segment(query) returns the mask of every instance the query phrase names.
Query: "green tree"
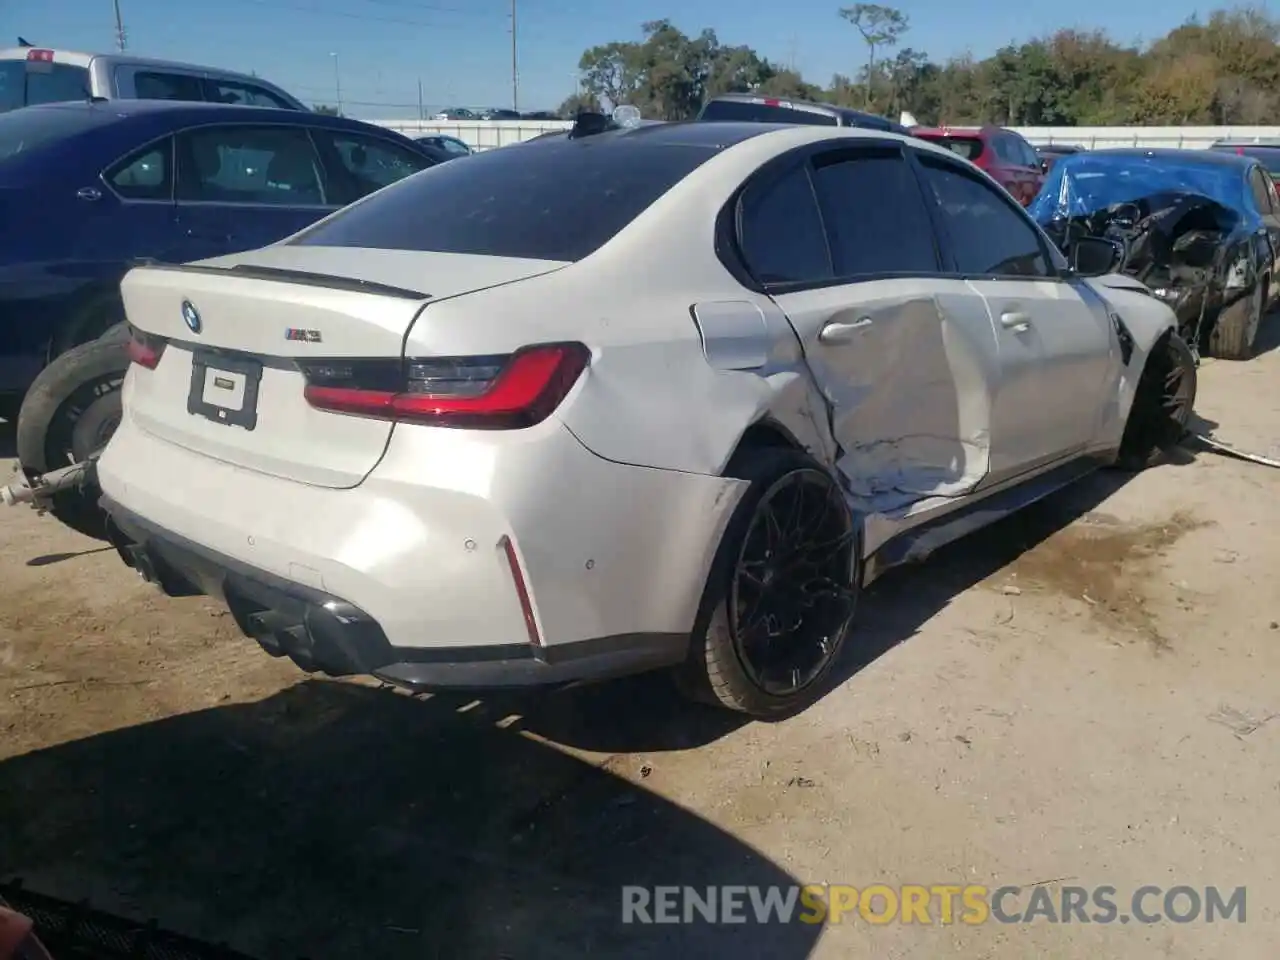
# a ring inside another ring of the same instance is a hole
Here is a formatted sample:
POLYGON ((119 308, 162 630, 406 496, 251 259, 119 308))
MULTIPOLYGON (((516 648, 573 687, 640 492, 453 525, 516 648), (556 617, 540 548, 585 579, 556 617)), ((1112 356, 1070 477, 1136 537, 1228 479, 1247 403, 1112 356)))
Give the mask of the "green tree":
POLYGON ((1147 45, 1119 44, 1101 31, 1064 28, 1042 36, 1011 41, 983 61, 964 56, 937 63, 913 48, 896 49, 910 27, 906 14, 891 6, 860 4, 838 9, 839 16, 854 25, 867 47, 866 63, 851 75, 837 74, 821 89, 795 70, 782 69, 749 47, 722 44, 712 29, 688 36, 667 19, 644 24, 640 40, 608 43, 588 49, 582 56, 582 105, 632 103, 647 117, 678 119, 692 117, 708 97, 727 92, 754 91, 778 97, 827 100, 842 106, 873 108, 892 115, 907 110, 924 123, 962 125, 990 122, 1012 125, 1211 124, 1271 124, 1280 113, 1280 21, 1264 7, 1249 5, 1219 9, 1179 25, 1147 45))
POLYGON ((876 55, 878 48, 895 46, 900 38, 909 28, 908 16, 896 8, 870 3, 858 3, 851 7, 839 9, 839 16, 852 24, 860 33, 868 50, 866 74, 865 104, 870 107, 873 101, 876 72, 876 55))
POLYGON ((341 115, 337 108, 333 106, 325 104, 314 104, 313 107, 314 112, 319 114, 333 116, 339 116, 341 115))

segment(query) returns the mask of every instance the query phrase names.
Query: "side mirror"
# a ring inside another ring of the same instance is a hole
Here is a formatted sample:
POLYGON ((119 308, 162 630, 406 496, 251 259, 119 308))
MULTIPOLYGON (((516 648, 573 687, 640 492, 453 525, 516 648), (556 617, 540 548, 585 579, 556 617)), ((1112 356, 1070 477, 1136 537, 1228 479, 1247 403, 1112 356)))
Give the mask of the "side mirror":
POLYGON ((1094 237, 1081 237, 1071 243, 1068 250, 1068 259, 1074 272, 1081 276, 1088 277, 1101 276, 1111 272, 1120 260, 1122 252, 1118 246, 1110 240, 1094 237))

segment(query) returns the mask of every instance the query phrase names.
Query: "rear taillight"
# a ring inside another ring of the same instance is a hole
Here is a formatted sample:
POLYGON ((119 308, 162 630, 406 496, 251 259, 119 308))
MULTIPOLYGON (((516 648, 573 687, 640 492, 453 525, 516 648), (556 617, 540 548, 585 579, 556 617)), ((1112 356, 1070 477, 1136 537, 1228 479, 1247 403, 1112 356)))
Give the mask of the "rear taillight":
POLYGON ((136 329, 131 329, 131 336, 128 346, 128 355, 131 362, 149 369, 155 369, 159 363, 167 342, 164 339, 152 336, 136 329))
POLYGON ((27 51, 26 60, 33 62, 53 63, 54 58, 54 51, 50 49, 32 48, 27 51))
POLYGON ((305 398, 315 408, 339 413, 431 425, 480 429, 519 429, 544 421, 568 394, 589 362, 591 352, 581 343, 559 343, 526 347, 510 355, 392 360, 321 360, 299 363, 306 379, 305 398))

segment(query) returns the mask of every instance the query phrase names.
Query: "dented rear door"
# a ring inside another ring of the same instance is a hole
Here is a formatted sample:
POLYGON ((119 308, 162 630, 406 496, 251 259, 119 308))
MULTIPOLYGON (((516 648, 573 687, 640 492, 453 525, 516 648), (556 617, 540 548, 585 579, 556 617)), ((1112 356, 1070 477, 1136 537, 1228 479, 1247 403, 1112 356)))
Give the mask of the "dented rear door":
MULTIPOLYGON (((830 262, 829 277, 817 283, 790 283, 769 291, 791 322, 804 347, 808 365, 825 398, 833 436, 838 446, 837 466, 854 498, 866 512, 890 513, 927 497, 964 495, 987 475, 991 402, 997 378, 994 335, 982 298, 961 281, 941 275, 940 252, 915 174, 896 141, 870 142, 851 147, 843 144, 813 156, 804 169, 782 175, 772 188, 781 196, 778 235, 787 247, 770 258, 761 256, 764 240, 747 237, 749 258, 772 260, 765 276, 795 274, 795 251, 805 239, 794 231, 809 202, 816 203, 823 254, 830 262), (808 178, 808 184, 796 184, 796 175, 808 178)), ((752 227, 746 219, 770 203, 744 196, 744 231, 752 227)))
POLYGON ((913 278, 861 282, 775 296, 801 338, 810 368, 827 402, 833 435, 838 443, 837 465, 851 494, 867 512, 891 513, 928 496, 964 496, 984 478, 988 470, 991 405, 998 374, 993 333, 983 300, 961 282, 940 278, 913 278))

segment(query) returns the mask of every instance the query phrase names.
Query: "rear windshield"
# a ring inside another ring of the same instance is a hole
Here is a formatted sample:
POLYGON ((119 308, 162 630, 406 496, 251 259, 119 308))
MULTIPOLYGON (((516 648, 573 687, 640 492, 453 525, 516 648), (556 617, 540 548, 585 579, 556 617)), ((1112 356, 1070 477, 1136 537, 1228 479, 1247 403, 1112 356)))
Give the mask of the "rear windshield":
POLYGON ((392 185, 300 233, 291 244, 406 250, 566 261, 578 261, 602 246, 672 187, 717 152, 710 147, 619 139, 645 136, 641 131, 603 134, 581 140, 548 140, 536 147, 515 145, 479 153, 462 162, 440 164, 392 185))
POLYGON ((920 138, 936 144, 950 150, 959 156, 970 161, 974 160, 983 152, 983 141, 978 137, 944 136, 921 134, 920 138))
POLYGON ((111 119, 109 114, 91 109, 53 107, 12 112, 0 114, 0 161, 5 160, 50 144, 63 138, 77 134, 111 119))
POLYGON ((87 99, 89 82, 88 70, 82 67, 58 63, 38 63, 29 68, 26 60, 0 60, 0 112, 10 111, 25 106, 47 103, 87 99))
POLYGON ((766 104, 734 100, 714 100, 705 104, 697 119, 704 121, 732 121, 839 126, 837 118, 833 115, 766 104))

